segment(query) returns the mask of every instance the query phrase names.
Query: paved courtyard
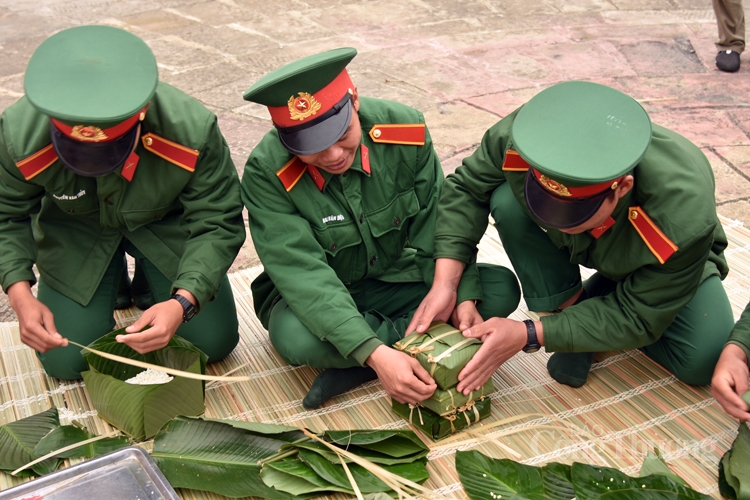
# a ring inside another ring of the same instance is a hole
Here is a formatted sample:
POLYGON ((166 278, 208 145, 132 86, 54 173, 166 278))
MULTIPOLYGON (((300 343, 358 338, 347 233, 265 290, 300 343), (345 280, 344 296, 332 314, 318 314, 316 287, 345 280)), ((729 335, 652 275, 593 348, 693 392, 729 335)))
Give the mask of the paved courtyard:
MULTIPOLYGON (((325 0, 310 2, 298 0, 213 0, 0 0, 0 111, 23 95, 23 71, 33 50, 48 36, 66 27, 95 23, 122 27, 142 37, 156 53, 161 79, 194 96, 217 114, 240 176, 247 156, 272 124, 264 107, 242 101, 242 92, 263 74, 297 58, 336 47, 353 46, 360 52, 348 68, 361 94, 403 102, 423 111, 446 174, 454 170, 476 147, 486 129, 542 89, 554 83, 578 78, 611 85, 641 101, 655 123, 674 129, 700 146, 711 162, 716 176, 718 213, 750 224, 750 52, 742 55, 742 69, 736 74, 721 73, 714 67, 716 27, 710 0, 325 0)), ((259 264, 249 237, 232 269, 259 264)), ((0 322, 15 319, 4 295, 0 300, 0 322)))

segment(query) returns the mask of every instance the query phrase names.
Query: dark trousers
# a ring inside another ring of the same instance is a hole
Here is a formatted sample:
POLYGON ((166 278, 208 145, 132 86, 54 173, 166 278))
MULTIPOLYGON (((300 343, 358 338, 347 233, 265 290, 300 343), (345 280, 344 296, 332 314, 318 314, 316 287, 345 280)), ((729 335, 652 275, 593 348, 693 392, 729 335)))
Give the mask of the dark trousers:
MULTIPOLYGON (((39 280, 38 299, 53 311, 56 328, 65 338, 87 345, 113 330, 116 323, 113 315, 119 280, 121 275, 125 251, 134 256, 143 269, 157 303, 169 299, 172 282, 165 276, 129 242, 124 242, 113 257, 92 299, 87 306, 83 306, 51 288, 43 279, 39 280)), ((176 334, 186 339, 207 354, 210 362, 219 361, 228 355, 238 343, 238 322, 232 290, 228 279, 225 275, 220 290, 213 301, 202 305, 200 313, 188 323, 183 323, 177 330, 176 334)), ((88 369, 79 347, 71 346, 54 349, 42 354, 37 354, 47 374, 60 379, 68 380, 81 378, 80 372, 88 369)))
MULTIPOLYGON (((359 284, 358 291, 352 294, 355 303, 369 325, 384 344, 391 346, 403 337, 409 319, 429 290, 425 283, 391 283, 374 280, 367 280, 359 284)), ((269 337, 276 350, 286 362, 292 365, 305 365, 317 368, 345 368, 359 366, 354 357, 344 358, 334 346, 313 334, 297 317, 282 297, 272 308, 269 323, 269 337)), ((485 264, 478 264, 480 278, 484 300, 476 307, 484 319, 497 316, 505 317, 516 309, 520 296, 517 280, 511 271, 501 266, 485 264)))
MULTIPOLYGON (((521 284, 524 298, 531 311, 553 311, 582 287, 579 266, 570 262, 570 255, 567 249, 558 249, 542 229, 529 217, 511 191, 509 185, 503 184, 495 191, 491 199, 491 211, 502 242, 521 284)), ((687 305, 682 308, 675 319, 656 342, 642 348, 643 352, 666 368, 682 381, 696 385, 702 385, 710 382, 714 367, 734 325, 734 318, 728 298, 719 278, 715 276, 707 279, 700 285, 695 295, 687 305)), ((617 283, 596 273, 586 281, 585 287, 589 296, 600 296, 615 292, 617 283)), ((602 336, 606 335, 606 329, 602 328, 602 336)))

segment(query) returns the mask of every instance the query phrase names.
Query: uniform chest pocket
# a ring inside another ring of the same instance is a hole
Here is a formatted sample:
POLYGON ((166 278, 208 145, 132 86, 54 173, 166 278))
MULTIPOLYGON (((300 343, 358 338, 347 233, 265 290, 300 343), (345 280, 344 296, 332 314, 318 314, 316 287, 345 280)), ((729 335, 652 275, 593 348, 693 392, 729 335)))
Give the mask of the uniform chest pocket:
POLYGON ((139 210, 132 209, 128 210, 122 209, 122 217, 128 230, 133 231, 140 227, 153 222, 161 220, 168 216, 172 212, 179 212, 179 205, 174 203, 164 205, 155 207, 144 207, 139 210))
POLYGON ((77 192, 70 194, 63 194, 49 193, 48 196, 62 211, 71 215, 83 215, 96 212, 99 208, 98 201, 96 193, 88 194, 86 189, 82 189, 77 192))
POLYGON ((399 194, 389 203, 385 206, 377 210, 365 215, 369 225, 371 233, 374 237, 379 238, 391 232, 397 235, 401 228, 407 226, 409 219, 416 215, 419 210, 419 203, 416 195, 413 189, 399 194))
POLYGON ((335 258, 342 250, 356 246, 362 243, 362 238, 356 225, 350 221, 334 223, 329 223, 322 228, 313 227, 315 238, 327 254, 335 258))

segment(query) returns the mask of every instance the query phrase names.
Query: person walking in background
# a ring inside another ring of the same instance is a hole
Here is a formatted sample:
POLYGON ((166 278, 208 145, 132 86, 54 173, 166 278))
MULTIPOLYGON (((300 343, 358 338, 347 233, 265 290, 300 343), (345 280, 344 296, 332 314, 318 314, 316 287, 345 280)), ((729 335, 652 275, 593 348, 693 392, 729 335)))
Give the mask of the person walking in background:
POLYGON ((716 57, 716 67, 722 71, 729 72, 737 72, 740 67, 740 54, 744 51, 745 41, 745 20, 742 0, 712 0, 713 7, 717 22, 719 39, 716 45, 719 51, 716 57))

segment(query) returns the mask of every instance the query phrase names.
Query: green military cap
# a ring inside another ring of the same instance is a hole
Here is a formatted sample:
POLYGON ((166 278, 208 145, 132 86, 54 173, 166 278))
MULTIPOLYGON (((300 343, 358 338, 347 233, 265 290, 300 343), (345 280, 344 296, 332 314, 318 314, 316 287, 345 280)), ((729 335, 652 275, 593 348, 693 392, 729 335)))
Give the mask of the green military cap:
POLYGON ((155 91, 158 81, 158 72, 154 55, 142 39, 124 30, 107 26, 82 26, 61 31, 44 41, 31 56, 25 75, 24 84, 26 96, 34 107, 51 118, 51 140, 61 162, 79 175, 94 176, 103 175, 115 170, 123 164, 132 151, 137 140, 138 123, 143 120, 147 106, 155 91))
POLYGON ((610 192, 616 188, 621 178, 635 167, 643 157, 651 141, 651 122, 643 107, 632 98, 610 87, 590 82, 574 81, 555 85, 539 93, 520 109, 512 126, 511 135, 513 143, 520 156, 530 164, 525 183, 526 202, 532 214, 546 225, 562 229, 578 226, 595 214, 610 192))
POLYGON ((351 120, 352 108, 351 98, 354 86, 345 68, 358 52, 353 48, 339 48, 300 59, 275 70, 261 78, 244 93, 243 99, 267 106, 282 143, 292 154, 303 155, 315 154, 326 149, 335 143, 346 130, 351 120))

